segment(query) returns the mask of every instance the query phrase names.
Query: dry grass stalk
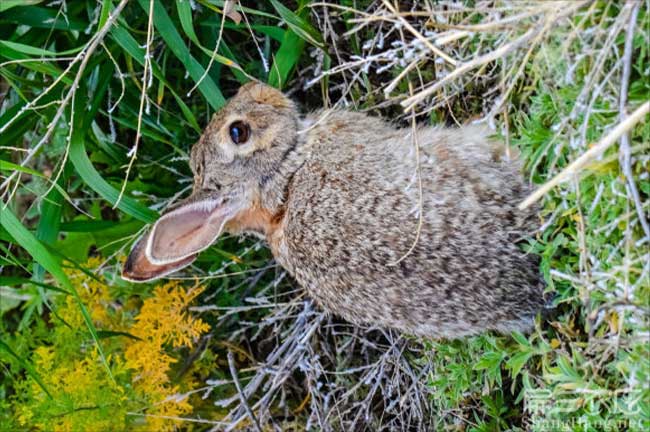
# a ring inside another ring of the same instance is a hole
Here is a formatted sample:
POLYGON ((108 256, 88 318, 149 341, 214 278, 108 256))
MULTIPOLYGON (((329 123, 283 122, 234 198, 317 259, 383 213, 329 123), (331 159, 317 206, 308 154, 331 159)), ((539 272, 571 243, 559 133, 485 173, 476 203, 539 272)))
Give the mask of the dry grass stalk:
POLYGON ((646 102, 639 107, 628 117, 624 121, 620 123, 606 136, 563 170, 549 181, 536 190, 519 205, 519 209, 525 209, 537 201, 546 194, 554 187, 566 180, 579 173, 587 165, 602 154, 607 149, 614 144, 625 134, 646 116, 650 111, 650 102, 646 102))
MULTIPOLYGON (((49 141, 59 121, 62 117, 68 104, 73 101, 84 71, 92 55, 104 39, 126 5, 129 0, 121 0, 114 10, 110 13, 103 27, 97 31, 93 37, 66 68, 62 74, 55 80, 41 93, 22 107, 13 118, 9 119, 0 129, 0 133, 6 130, 27 110, 34 109, 36 103, 57 86, 59 82, 66 78, 74 66, 79 62, 79 68, 71 85, 70 90, 60 102, 59 107, 48 125, 45 133, 36 145, 32 146, 19 165, 25 167, 45 143, 49 141)), ((13 171, 0 185, 0 191, 6 204, 11 200, 19 184, 20 171, 13 171), (16 186, 13 191, 9 193, 8 186, 16 179, 16 186)), ((69 151, 70 139, 72 132, 72 120, 65 152, 66 158, 69 151)), ((59 170, 55 177, 58 178, 63 170, 65 162, 65 157, 63 162, 59 164, 59 170)))
POLYGON ((118 208, 126 188, 130 173, 137 156, 141 136, 143 116, 147 105, 147 112, 150 103, 147 94, 147 90, 152 84, 153 73, 151 63, 151 49, 153 41, 153 28, 154 6, 154 1, 150 0, 148 10, 147 34, 146 35, 144 62, 144 68, 142 80, 139 109, 137 119, 136 135, 134 143, 128 154, 129 160, 123 182, 117 199, 113 207, 114 209, 118 208))
MULTIPOLYGON (((521 36, 513 41, 509 42, 486 54, 470 61, 459 65, 451 73, 427 88, 401 102, 401 104, 407 112, 413 110, 417 104, 421 102, 426 98, 440 89, 449 82, 466 74, 477 67, 482 66, 508 55, 513 51, 520 48, 532 38, 536 37, 538 41, 544 37, 548 31, 562 19, 573 14, 577 10, 584 6, 588 2, 586 1, 561 4, 550 3, 537 14, 546 15, 546 24, 541 28, 539 24, 533 27, 521 36)), ((534 15, 531 13, 523 14, 518 19, 526 18, 534 15)), ((500 25, 488 26, 489 29, 501 26, 500 25)), ((469 28, 463 27, 463 31, 469 28)))

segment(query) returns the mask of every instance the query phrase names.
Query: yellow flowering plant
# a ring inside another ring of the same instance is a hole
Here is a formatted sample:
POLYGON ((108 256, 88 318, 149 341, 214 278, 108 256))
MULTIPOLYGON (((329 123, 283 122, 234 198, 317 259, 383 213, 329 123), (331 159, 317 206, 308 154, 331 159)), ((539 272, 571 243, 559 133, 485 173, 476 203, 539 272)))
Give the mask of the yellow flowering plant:
MULTIPOLYGON (((102 364, 96 345, 85 331, 84 320, 74 297, 61 295, 54 298, 53 309, 57 312, 50 315, 46 323, 49 328, 38 341, 39 345, 32 351, 30 360, 34 370, 16 383, 16 394, 9 399, 16 426, 31 430, 54 431, 117 431, 121 430, 172 431, 179 425, 179 419, 193 411, 188 394, 200 383, 191 371, 174 382, 171 378, 174 366, 181 356, 180 348, 192 349, 200 338, 210 331, 210 325, 188 313, 188 307, 204 289, 197 285, 187 289, 176 281, 154 286, 150 297, 138 302, 132 298, 119 298, 103 280, 89 276, 81 271, 75 270, 67 272, 101 335, 101 343, 111 369, 112 378, 102 364)), ((99 263, 92 259, 86 266, 92 268, 98 267, 99 263)), ((196 364, 196 370, 206 370, 205 366, 196 364)), ((206 356, 207 361, 212 361, 212 356, 206 356)))

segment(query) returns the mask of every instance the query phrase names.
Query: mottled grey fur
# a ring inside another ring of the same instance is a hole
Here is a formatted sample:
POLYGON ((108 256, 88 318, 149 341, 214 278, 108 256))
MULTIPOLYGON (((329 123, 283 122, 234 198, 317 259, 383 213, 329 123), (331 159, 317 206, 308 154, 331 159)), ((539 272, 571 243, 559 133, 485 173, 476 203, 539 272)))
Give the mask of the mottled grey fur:
POLYGON ((224 229, 235 233, 252 232, 267 239, 276 258, 321 307, 352 322, 380 325, 415 335, 456 338, 492 329, 503 332, 531 330, 534 317, 543 305, 543 285, 536 256, 524 253, 516 243, 535 229, 535 211, 519 211, 516 206, 529 191, 520 174, 520 165, 505 158, 503 145, 489 138, 490 131, 476 125, 452 129, 426 127, 417 129, 423 197, 422 203, 423 221, 417 243, 408 255, 417 235, 420 206, 415 147, 411 128, 400 129, 378 118, 347 111, 319 112, 301 118, 293 103, 276 90, 259 84, 249 84, 217 115, 193 149, 191 162, 195 175, 195 197, 212 193, 241 197, 247 208, 270 215, 263 223, 233 219, 224 229), (249 147, 238 148, 227 138, 227 127, 234 117, 251 123, 252 137, 249 147))

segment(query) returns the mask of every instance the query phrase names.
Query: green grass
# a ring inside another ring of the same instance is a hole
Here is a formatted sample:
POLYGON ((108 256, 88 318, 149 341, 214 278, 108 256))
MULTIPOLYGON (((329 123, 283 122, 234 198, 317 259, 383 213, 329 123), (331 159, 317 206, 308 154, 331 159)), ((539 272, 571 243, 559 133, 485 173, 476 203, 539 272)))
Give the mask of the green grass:
MULTIPOLYGON (((233 94, 240 84, 253 77, 285 87, 303 58, 305 47, 319 42, 319 35, 304 17, 308 10, 300 6, 295 12, 278 3, 245 10, 251 26, 262 38, 259 54, 246 23, 222 22, 220 12, 223 2, 154 1, 154 32, 150 68, 153 78, 147 94, 140 132, 142 138, 129 179, 123 179, 137 130, 146 48, 147 13, 150 3, 146 1, 130 2, 97 48, 79 77, 79 87, 71 96, 56 123, 51 123, 69 92, 82 63, 78 60, 68 72, 65 67, 97 34, 119 1, 75 2, 48 6, 40 1, 33 5, 4 4, 0 16, 0 74, 5 95, 0 113, 0 156, 3 181, 20 172, 3 191, 2 221, 2 336, 0 354, 4 365, 0 386, 3 425, 14 424, 21 402, 15 398, 25 372, 41 383, 32 366, 34 348, 53 343, 46 334, 36 331, 56 315, 61 289, 75 296, 78 285, 69 282, 66 270, 83 266, 90 257, 101 257, 103 273, 117 288, 116 301, 148 297, 151 288, 127 284, 119 279, 120 263, 140 228, 156 219, 164 201, 189 187, 191 176, 187 162, 189 150, 212 114, 225 103, 225 94, 233 94), (25 167, 20 166, 26 153, 13 150, 17 147, 32 148, 48 132, 51 136, 25 167), (225 27, 220 49, 206 74, 207 66, 221 26, 225 27), (38 96, 38 109, 27 109, 38 96), (291 25, 277 27, 282 18, 291 25), (125 194, 119 194, 124 181, 125 194), (191 9, 198 4, 201 12, 191 9)), ((198 265, 208 272, 226 266, 229 273, 245 273, 211 283, 215 289, 240 284, 248 270, 264 266, 270 255, 265 251, 253 252, 232 262, 244 247, 227 239, 200 258, 198 265)), ((78 334, 78 341, 97 345, 108 377, 116 365, 101 352, 107 332, 95 327, 82 301, 77 302, 90 332, 78 334)), ((224 305, 241 303, 240 297, 223 294, 217 301, 224 305)))
MULTIPOLYGON (((81 59, 66 69, 99 33, 119 4, 119 0, 59 2, 0 2, 0 170, 3 199, 0 228, 1 303, 0 340, 0 422, 6 430, 17 429, 20 410, 31 402, 20 398, 20 390, 31 383, 50 394, 35 368, 37 347, 58 346, 51 326, 64 326, 65 318, 56 314, 69 297, 74 300, 86 324, 65 343, 74 356, 96 347, 107 381, 117 371, 113 354, 117 336, 96 325, 79 293, 79 281, 69 281, 70 271, 81 269, 90 279, 100 274, 111 288, 115 306, 152 297, 152 286, 129 284, 119 278, 120 262, 145 225, 155 220, 169 199, 188 192, 192 177, 187 163, 189 150, 212 115, 240 85, 253 77, 290 92, 305 110, 333 104, 342 96, 358 108, 394 119, 403 116, 398 104, 382 105, 382 86, 400 73, 400 68, 380 73, 358 67, 347 72, 355 80, 346 94, 342 89, 344 74, 324 75, 315 86, 306 86, 315 68, 330 68, 365 53, 363 44, 381 31, 375 23, 343 38, 335 53, 321 14, 317 20, 307 1, 246 3, 244 22, 222 21, 222 0, 129 1, 81 71, 81 59), (149 6, 153 5, 153 43, 146 49, 149 6), (144 64, 153 78, 147 83, 140 122, 144 64), (102 267, 86 268, 89 258, 98 259, 102 267), (133 162, 131 150, 139 134, 139 146, 133 162), (221 46, 211 62, 218 38, 221 46)), ((530 335, 499 336, 490 334, 459 341, 427 341, 418 362, 431 362, 433 372, 424 378, 431 392, 437 430, 642 430, 650 428, 650 350, 648 343, 650 300, 649 251, 614 147, 573 180, 554 189, 543 200, 539 221, 544 228, 528 247, 542 258, 541 269, 556 300, 556 311, 530 335)), ((565 26, 544 41, 531 58, 508 100, 508 119, 498 116, 499 127, 508 121, 508 140, 521 151, 531 181, 540 185, 586 150, 575 136, 584 136, 585 144, 598 141, 618 119, 617 80, 613 78, 591 102, 593 115, 585 122, 585 110, 574 107, 598 61, 597 53, 588 53, 589 41, 576 38, 568 48, 572 63, 561 53, 569 31, 565 26)), ((278 269, 267 269, 271 253, 248 242, 226 237, 199 257, 195 270, 207 287, 199 301, 224 307, 246 305, 246 298, 276 280, 278 269)), ((218 313, 206 312, 201 317, 217 330, 198 351, 178 350, 179 358, 200 358, 201 378, 230 379, 227 350, 239 350, 238 362, 247 366, 248 345, 227 344, 226 337, 239 329, 239 322, 261 320, 267 312, 255 309, 220 321, 218 313)), ((450 93, 449 102, 418 118, 423 121, 451 123, 481 116, 485 94, 514 64, 500 60, 478 72, 460 94, 450 93)), ((627 103, 633 108, 648 100, 650 92, 648 39, 650 32, 647 7, 640 7, 627 103)), ((630 131, 633 175, 648 217, 650 122, 645 121, 630 131)), ((574 26, 608 29, 622 7, 616 2, 599 1, 588 19, 571 18, 574 26)), ((231 395, 216 392, 206 400, 193 399, 195 416, 215 420, 224 414, 212 402, 231 395)), ((408 95, 408 80, 429 82, 438 78, 430 63, 407 75, 392 94, 408 95)), ((612 54, 605 57, 605 71, 614 68, 625 47, 624 29, 612 43, 612 54)), ((351 11, 328 16, 337 35, 353 28, 351 11)), ((477 34, 457 49, 482 49, 498 40, 492 34, 477 34)), ((297 410, 296 423, 305 422, 297 408, 305 401, 302 394, 287 404, 297 410)), ((371 2, 340 2, 363 10, 371 2)), ((183 376, 183 361, 174 365, 172 373, 183 376)), ((193 430, 208 430, 196 423, 193 430)))
MULTIPOLYGON (((432 344, 438 372, 430 382, 442 396, 436 403, 442 413, 439 427, 457 425, 459 417, 471 424, 470 430, 484 431, 517 429, 582 431, 601 430, 644 430, 650 427, 650 347, 648 343, 650 288, 648 265, 650 247, 638 222, 631 224, 635 210, 626 189, 617 153, 614 149, 589 166, 578 178, 554 189, 544 200, 540 223, 546 227, 531 245, 531 250, 542 257, 541 268, 551 291, 556 293, 556 309, 547 322, 541 322, 535 332, 528 337, 514 335, 513 339, 482 336, 465 341, 432 344)), ((557 54, 566 34, 558 32, 542 49, 527 68, 526 91, 529 96, 520 103, 524 109, 511 112, 511 140, 522 152, 526 169, 535 183, 544 183, 550 173, 574 160, 583 150, 572 148, 569 139, 585 120, 582 114, 573 120, 571 113, 593 65, 593 58, 587 57, 577 64, 568 65, 557 54), (568 67, 575 68, 574 81, 565 85, 568 67), (564 120, 570 125, 561 133, 555 133, 564 120)), ((647 41, 648 37, 647 10, 641 10, 637 23, 640 28, 634 39, 634 63, 628 100, 635 107, 647 101, 650 94, 647 41)), ((630 138, 637 157, 633 172, 648 215, 648 185, 650 126, 647 119, 633 130, 630 138)), ((618 106, 609 98, 595 97, 594 106, 599 112, 590 118, 584 131, 588 144, 597 141, 618 117, 618 106)), ((605 67, 615 67, 611 57, 605 67)), ((623 39, 619 37, 619 48, 622 52, 623 39)))

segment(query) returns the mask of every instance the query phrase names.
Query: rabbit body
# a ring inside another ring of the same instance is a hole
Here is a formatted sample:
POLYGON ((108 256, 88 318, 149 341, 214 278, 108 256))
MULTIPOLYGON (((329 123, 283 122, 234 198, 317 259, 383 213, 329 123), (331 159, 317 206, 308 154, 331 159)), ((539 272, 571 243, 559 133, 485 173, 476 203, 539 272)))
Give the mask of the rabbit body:
POLYGON ((521 175, 519 163, 507 160, 503 145, 488 138, 491 132, 475 125, 452 129, 430 127, 401 129, 378 118, 349 111, 321 111, 301 118, 292 101, 278 91, 260 84, 248 84, 217 114, 192 151, 191 164, 195 174, 194 193, 183 206, 160 219, 152 233, 135 247, 124 271, 133 279, 146 280, 185 266, 223 230, 233 233, 255 233, 267 240, 276 259, 323 308, 352 322, 392 328, 414 335, 455 338, 491 329, 503 332, 531 330, 536 313, 543 307, 543 285, 536 256, 524 253, 516 243, 535 229, 535 210, 519 211, 517 205, 529 191, 521 175))
POLYGON ((532 231, 535 221, 534 211, 520 212, 516 206, 529 191, 522 179, 517 162, 506 161, 502 146, 488 139, 489 130, 472 126, 456 129, 420 128, 414 140, 412 128, 401 129, 364 114, 339 111, 323 116, 318 112, 306 120, 307 133, 288 166, 283 219, 270 238, 275 257, 323 308, 353 322, 390 327, 412 334, 439 337, 459 337, 490 329, 500 331, 529 330, 542 304, 543 284, 539 273, 537 257, 522 252, 515 242, 532 231), (414 151, 417 142, 419 155, 414 151))

